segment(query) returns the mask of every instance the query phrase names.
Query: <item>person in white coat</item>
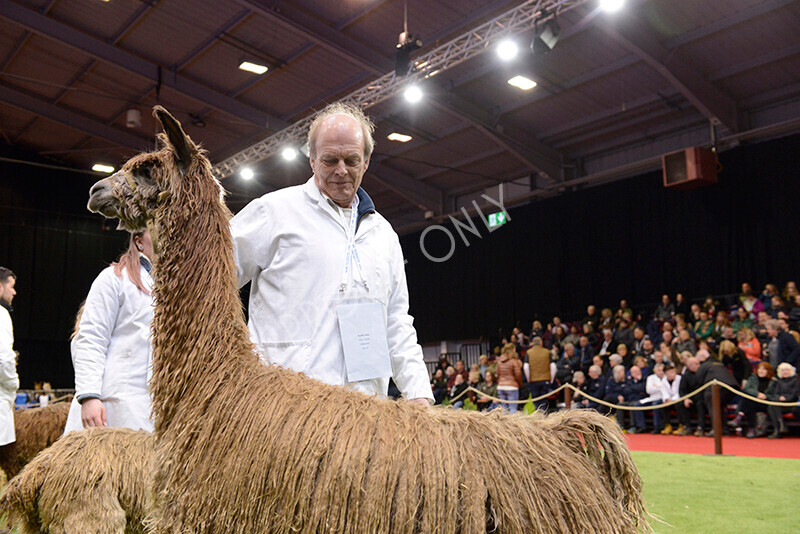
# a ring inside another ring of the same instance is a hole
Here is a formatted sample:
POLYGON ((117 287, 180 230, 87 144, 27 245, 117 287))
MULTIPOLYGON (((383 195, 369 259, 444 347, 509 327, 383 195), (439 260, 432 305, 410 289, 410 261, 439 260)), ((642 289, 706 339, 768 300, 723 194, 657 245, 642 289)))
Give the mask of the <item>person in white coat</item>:
POLYGON ((252 281, 249 305, 249 326, 251 337, 265 362, 304 372, 307 376, 334 385, 341 385, 369 394, 386 395, 390 376, 408 401, 427 406, 433 399, 427 372, 408 308, 408 293, 403 256, 398 237, 387 221, 376 211, 373 202, 360 185, 374 145, 372 134, 374 126, 357 107, 336 103, 324 109, 310 126, 308 148, 313 175, 305 184, 282 189, 253 200, 233 218, 231 224, 240 287, 252 281))
POLYGON ((12 320, 10 314, 13 299, 16 294, 15 286, 16 276, 10 269, 0 266, 0 446, 15 442, 14 415, 14 404, 17 390, 19 386, 19 380, 16 368, 16 354, 13 349, 14 338, 12 320))
POLYGON ((71 344, 71 350, 75 376, 75 395, 69 414, 64 433, 88 427, 105 426, 153 430, 150 414, 151 403, 148 388, 151 358, 150 328, 153 317, 152 280, 150 273, 152 266, 153 248, 149 233, 145 231, 131 235, 128 249, 117 262, 103 270, 93 282, 80 315, 71 344))
MULTIPOLYGON (((658 405, 665 402, 665 388, 664 384, 665 376, 665 367, 663 363, 659 363, 654 366, 653 373, 649 375, 646 380, 646 385, 645 389, 648 396, 639 402, 644 405, 658 405)), ((652 434, 659 434, 664 428, 662 423, 663 417, 662 409, 654 408, 653 415, 654 428, 652 434)))

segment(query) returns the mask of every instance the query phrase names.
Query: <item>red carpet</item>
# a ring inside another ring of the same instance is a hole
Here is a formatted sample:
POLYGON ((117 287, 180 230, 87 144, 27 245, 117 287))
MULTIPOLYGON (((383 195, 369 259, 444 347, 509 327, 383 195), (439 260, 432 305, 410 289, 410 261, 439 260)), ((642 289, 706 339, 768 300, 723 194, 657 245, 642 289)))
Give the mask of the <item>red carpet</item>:
MULTIPOLYGON (((748 439, 744 437, 732 437, 724 436, 722 443, 722 454, 727 455, 758 457, 800 459, 800 437, 786 437, 779 439, 769 439, 765 438, 748 439)), ((693 454, 714 454, 714 437, 670 436, 648 434, 626 434, 626 439, 631 450, 693 454)))

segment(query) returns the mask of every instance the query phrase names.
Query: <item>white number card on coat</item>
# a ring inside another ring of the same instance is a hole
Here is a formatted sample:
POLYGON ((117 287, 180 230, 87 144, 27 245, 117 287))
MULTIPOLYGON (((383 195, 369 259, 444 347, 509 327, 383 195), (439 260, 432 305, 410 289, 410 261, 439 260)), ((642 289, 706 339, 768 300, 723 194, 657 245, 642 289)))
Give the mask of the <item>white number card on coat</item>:
POLYGON ((336 305, 339 326, 344 352, 346 370, 348 383, 392 376, 392 371, 389 352, 387 335, 382 306, 379 302, 362 302, 358 303, 340 303, 336 305))

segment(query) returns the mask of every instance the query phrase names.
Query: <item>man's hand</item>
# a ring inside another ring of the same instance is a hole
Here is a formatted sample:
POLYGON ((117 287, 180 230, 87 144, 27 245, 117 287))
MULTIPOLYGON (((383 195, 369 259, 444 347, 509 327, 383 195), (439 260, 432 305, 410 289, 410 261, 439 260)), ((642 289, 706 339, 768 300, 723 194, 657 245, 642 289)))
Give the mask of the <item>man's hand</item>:
POLYGON ((412 399, 407 400, 410 404, 417 405, 425 407, 429 407, 430 403, 428 399, 426 398, 416 398, 412 399))
POLYGON ((688 408, 693 404, 693 401, 690 399, 685 399, 684 402, 685 407, 688 408))
POLYGON ((765 394, 766 393, 760 392, 757 394, 757 398, 762 399, 760 400, 765 400, 767 398, 765 394))
POLYGON ((102 402, 96 398, 84 400, 81 406, 81 419, 84 428, 93 427, 102 427, 107 426, 106 410, 102 402))

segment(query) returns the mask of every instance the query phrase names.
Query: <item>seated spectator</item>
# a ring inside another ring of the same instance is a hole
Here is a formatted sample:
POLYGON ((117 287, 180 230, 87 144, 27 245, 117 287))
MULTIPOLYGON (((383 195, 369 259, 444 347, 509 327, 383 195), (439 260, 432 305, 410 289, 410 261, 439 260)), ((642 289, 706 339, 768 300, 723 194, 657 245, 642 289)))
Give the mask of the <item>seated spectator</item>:
POLYGON ((795 281, 788 281, 785 286, 782 295, 785 300, 790 302, 793 301, 794 297, 799 294, 795 281))
POLYGON ((595 331, 594 327, 591 323, 587 323, 583 325, 583 333, 585 337, 589 340, 589 344, 597 351, 600 343, 600 339, 595 331))
POLYGON ((725 328, 731 325, 727 315, 724 311, 720 311, 716 314, 716 318, 713 327, 713 331, 712 336, 715 340, 719 340, 722 336, 725 328))
POLYGON ((455 374, 455 368, 452 366, 448 366, 446 370, 445 371, 445 378, 447 382, 446 387, 450 388, 447 385, 451 383, 451 379, 455 374))
POLYGON ((483 375, 480 370, 480 364, 476 363, 470 366, 469 371, 470 378, 469 382, 472 382, 471 374, 474 372, 478 372, 478 382, 481 382, 483 379, 483 375))
POLYGON ((702 309, 708 313, 709 317, 716 315, 719 304, 711 295, 706 297, 702 306, 702 309))
POLYGON ((719 340, 718 339, 718 344, 725 340, 732 341, 735 345, 737 342, 736 335, 734 330, 732 326, 728 326, 724 328, 723 333, 719 340))
MULTIPOLYGON (((477 369, 469 371, 469 379, 467 383, 468 388, 478 389, 482 382, 482 378, 480 373, 477 369)), ((473 391, 468 391, 467 396, 473 404, 476 402, 476 393, 473 391)), ((478 365, 476 364, 471 367, 475 367, 478 365)))
POLYGON ((630 327, 630 323, 629 319, 624 318, 619 321, 619 327, 614 335, 614 340, 619 344, 625 344, 629 350, 633 347, 635 341, 634 332, 630 327))
POLYGON ((690 312, 689 316, 684 316, 685 319, 694 323, 700 320, 700 314, 703 310, 700 305, 695 303, 691 305, 690 312))
MULTIPOLYGON (((778 378, 774 383, 774 387, 771 391, 767 391, 767 399, 772 401, 781 402, 797 402, 800 398, 800 381, 797 376, 795 367, 783 361, 778 367, 778 378)), ((795 416, 800 416, 800 407, 797 406, 793 407, 769 406, 768 410, 774 431, 768 437, 772 439, 781 437, 781 435, 786 433, 786 427, 782 417, 784 413, 794 412, 795 416)))
POLYGON ((570 343, 577 346, 579 343, 581 335, 581 332, 577 325, 574 324, 569 327, 569 332, 567 336, 562 339, 563 344, 570 343))
MULTIPOLYGON (((686 435, 690 433, 689 429, 690 423, 689 412, 682 402, 674 405, 678 416, 678 426, 673 430, 670 420, 670 413, 668 409, 662 409, 663 421, 665 424, 660 434, 686 435)), ((682 377, 674 366, 666 365, 664 369, 664 378, 662 381, 662 394, 663 402, 677 401, 680 397, 681 383, 682 377)))
POLYGON ((638 326, 633 329, 633 342, 630 346, 631 352, 635 355, 639 355, 643 350, 645 344, 645 340, 649 340, 649 336, 647 336, 644 327, 638 326))
POLYGON ((781 329, 779 320, 771 319, 766 322, 766 329, 770 340, 767 346, 767 354, 769 363, 775 368, 781 363, 786 362, 796 368, 800 362, 800 346, 792 334, 781 329))
POLYGON ((633 358, 628 349, 627 345, 621 342, 616 348, 616 354, 622 357, 622 364, 627 370, 631 367, 633 363, 633 358))
POLYGON ((797 328, 800 324, 800 295, 795 295, 792 306, 789 312, 789 318, 790 324, 797 328))
POLYGON ((620 299, 620 305, 615 314, 615 318, 617 322, 623 318, 626 313, 631 317, 633 316, 633 310, 629 307, 626 299, 620 299))
POLYGON ((593 328, 593 329, 597 329, 599 324, 599 316, 596 311, 596 307, 593 305, 589 305, 587 308, 587 315, 580 322, 584 325, 590 324, 593 328))
POLYGON ((657 307, 654 314, 654 319, 657 321, 670 321, 675 314, 675 306, 671 303, 668 295, 664 294, 661 299, 661 303, 657 307))
POLYGON ((447 387, 452 388, 455 383, 455 376, 461 376, 464 383, 466 383, 469 377, 468 372, 465 367, 465 362, 462 360, 458 360, 455 365, 455 373, 449 377, 447 387))
POLYGON ((532 329, 529 337, 532 339, 534 337, 543 337, 544 333, 544 329, 540 321, 537 320, 532 322, 532 329))
POLYGON ((607 382, 613 379, 613 372, 615 367, 620 366, 624 368, 623 363, 623 359, 621 355, 615 353, 608 356, 608 369, 606 374, 606 378, 607 382))
POLYGON ((468 385, 461 374, 455 374, 454 377, 455 377, 453 386, 449 389, 448 396, 454 409, 458 409, 462 408, 466 397, 463 393, 467 390, 468 385))
POLYGON ((586 374, 590 366, 594 363, 595 351, 589 341, 588 336, 580 336, 576 352, 579 358, 579 364, 582 371, 586 374))
MULTIPOLYGON (((645 385, 645 389, 648 396, 640 400, 641 405, 647 405, 656 406, 661 404, 665 401, 664 396, 665 391, 663 383, 665 377, 664 364, 660 363, 655 365, 653 373, 646 377, 645 385)), ((661 434, 664 429, 662 422, 663 417, 661 409, 653 408, 653 416, 654 428, 652 434, 661 434)), ((668 433, 672 433, 672 428, 670 424, 670 428, 668 433)))
POLYGON ((708 339, 713 337, 714 329, 714 322, 710 320, 710 319, 706 311, 701 311, 699 315, 699 320, 694 325, 694 331, 698 339, 708 339))
POLYGON ((741 300, 741 305, 748 313, 751 319, 755 320, 758 316, 759 312, 764 311, 764 306, 752 292, 749 288, 745 294, 744 291, 740 298, 741 300))
POLYGON ((487 370, 484 376, 484 380, 478 388, 484 396, 478 396, 476 403, 479 411, 490 410, 500 407, 500 403, 492 398, 497 398, 497 385, 495 382, 493 373, 487 370))
POLYGON ((560 384, 564 384, 572 380, 572 376, 575 371, 580 370, 580 362, 579 357, 575 352, 575 347, 571 344, 566 344, 564 347, 564 351, 560 359, 556 363, 556 377, 560 384))
MULTIPOLYGON (((680 356, 685 357, 683 370, 681 376, 679 393, 681 397, 685 396, 699 388, 702 384, 697 373, 701 364, 698 359, 686 351, 680 356)), ((693 434, 699 436, 704 435, 705 403, 704 405, 702 393, 699 393, 683 400, 683 405, 685 412, 685 420, 688 422, 690 418, 690 411, 696 411, 698 419, 698 425, 693 434)), ((680 435, 687 435, 693 433, 688 424, 682 424, 683 428, 676 434, 680 435)))
MULTIPOLYGON (((597 399, 602 399, 605 395, 605 390, 606 380, 603 374, 601 367, 597 365, 592 365, 589 369, 585 387, 581 391, 597 399)), ((601 405, 581 395, 572 398, 577 401, 577 408, 588 408, 598 410, 601 405)))
MULTIPOLYGON (((640 370, 642 375, 645 379, 651 374, 651 370, 647 364, 647 360, 642 356, 637 356, 633 358, 633 366, 638 367, 640 370)), ((630 376, 630 371, 628 371, 627 375, 630 376)))
MULTIPOLYGON (((763 362, 758 365, 756 372, 749 377, 743 389, 744 393, 762 400, 767 400, 767 393, 771 394, 775 387, 775 381, 773 378, 773 370, 770 364, 766 362, 763 362)), ((746 398, 742 398, 740 408, 746 417, 748 425, 747 438, 763 437, 766 433, 767 405, 761 404, 746 398), (759 426, 759 419, 761 423, 759 426)))
POLYGON ((772 297, 776 296, 780 296, 777 286, 773 284, 767 283, 759 297, 759 299, 764 307, 765 311, 768 311, 771 306, 771 301, 772 297))
POLYGON ((517 357, 516 347, 512 344, 508 344, 504 346, 497 364, 497 395, 501 400, 501 404, 508 412, 513 413, 517 412, 518 404, 515 402, 502 402, 503 401, 519 401, 519 388, 523 385, 522 369, 522 365, 520 361, 517 357))
POLYGON ((443 372, 447 370, 447 368, 451 366, 450 362, 448 360, 446 355, 445 354, 441 354, 438 361, 437 365, 437 369, 441 369, 443 372))
POLYGON ((487 371, 489 366, 488 359, 487 355, 483 354, 482 353, 479 357, 479 371, 482 377, 485 377, 485 375, 487 371))
POLYGON ((772 318, 777 319, 780 313, 782 312, 788 315, 789 311, 786 307, 782 299, 778 296, 774 296, 771 300, 771 305, 770 309, 768 313, 772 318))
POLYGON ((689 306, 682 293, 677 293, 676 296, 674 306, 676 315, 683 314, 685 318, 692 312, 689 306))
POLYGON ((753 371, 762 360, 761 349, 761 345, 752 330, 748 328, 743 328, 737 332, 737 347, 742 350, 750 363, 753 371))
MULTIPOLYGON (((646 389, 646 382, 642 375, 639 367, 634 366, 630 368, 631 377, 625 381, 622 391, 622 395, 623 399, 621 403, 630 406, 640 406, 641 400, 647 396, 646 389)), ((632 434, 641 433, 646 431, 644 412, 640 410, 630 410, 631 418, 631 426, 627 432, 632 434)), ((621 410, 617 410, 617 420, 621 427, 624 428, 624 415, 621 410)))
MULTIPOLYGON (((664 329, 661 335, 663 343, 667 343, 668 345, 672 345, 677 342, 677 337, 674 336, 672 328, 668 329, 664 329)), ((664 323, 664 326, 668 325, 672 326, 671 323, 664 323)))
MULTIPOLYGON (((613 404, 621 404, 625 399, 623 390, 625 382, 625 368, 621 365, 616 365, 611 370, 612 378, 606 381, 603 399, 605 402, 613 404)), ((617 414, 617 421, 622 429, 624 427, 624 420, 622 420, 622 414, 617 414)), ((610 413, 611 409, 605 406, 603 410, 610 413)))
POLYGON ((676 341, 675 345, 675 349, 679 352, 687 351, 694 355, 698 351, 695 341, 691 339, 688 329, 684 329, 679 332, 677 343, 676 341))
POLYGON ((575 408, 579 405, 579 401, 581 392, 585 391, 588 386, 588 382, 585 374, 581 371, 577 371, 573 374, 572 381, 572 385, 579 389, 575 393, 574 391, 570 408, 575 408))
POLYGON ((431 387, 435 402, 435 404, 441 404, 447 391, 447 380, 444 373, 441 368, 437 368, 431 381, 431 387))
POLYGON ((614 350, 616 344, 613 338, 613 333, 610 328, 602 329, 602 335, 603 337, 598 354, 607 358, 614 350))
POLYGON ((752 329, 754 322, 750 317, 750 315, 747 310, 743 307, 739 307, 737 310, 737 318, 732 324, 734 332, 738 332, 740 329, 745 328, 752 329))
POLYGON ((720 345, 719 355, 722 363, 728 367, 739 386, 743 386, 745 380, 749 377, 752 372, 752 366, 743 350, 739 348, 730 341, 724 340, 720 345))
POLYGON ((602 356, 596 355, 593 358, 592 364, 597 366, 601 369, 601 373, 604 377, 609 374, 608 372, 609 370, 608 363, 604 360, 602 356))

